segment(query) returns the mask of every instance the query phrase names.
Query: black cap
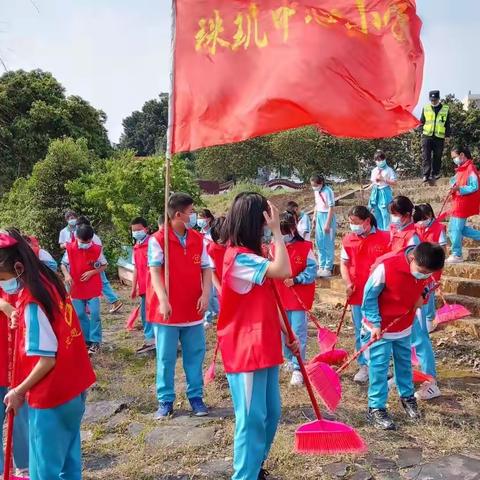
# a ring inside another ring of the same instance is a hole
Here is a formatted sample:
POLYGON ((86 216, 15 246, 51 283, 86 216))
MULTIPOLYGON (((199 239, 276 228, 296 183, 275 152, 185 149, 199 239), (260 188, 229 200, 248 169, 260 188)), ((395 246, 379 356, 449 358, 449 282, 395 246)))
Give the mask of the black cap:
POLYGON ((429 92, 429 96, 430 100, 436 100, 440 99, 440 91, 438 90, 433 90, 429 92))

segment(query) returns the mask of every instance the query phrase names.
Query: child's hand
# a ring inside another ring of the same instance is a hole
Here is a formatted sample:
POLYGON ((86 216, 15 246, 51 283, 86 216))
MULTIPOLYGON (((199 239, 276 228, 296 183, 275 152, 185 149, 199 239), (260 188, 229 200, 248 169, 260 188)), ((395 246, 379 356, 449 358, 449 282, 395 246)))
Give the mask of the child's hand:
POLYGON ((455 185, 453 185, 450 189, 451 193, 458 192, 460 188, 459 186, 455 185))
POLYGON ((348 284, 350 285, 347 285, 346 289, 346 293, 347 297, 349 297, 353 294, 354 290, 354 285, 352 284, 348 284))
POLYGON ((299 342, 297 338, 294 338, 293 342, 289 342, 289 340, 287 337, 285 340, 285 344, 290 351, 296 356, 300 354, 300 346, 299 342))
POLYGON ((18 328, 19 320, 19 316, 18 311, 14 310, 13 310, 10 316, 10 327, 11 329, 15 329, 18 328))
POLYGON ((207 311, 208 307, 209 299, 209 292, 205 293, 207 294, 202 294, 202 296, 198 299, 197 306, 197 311, 202 314, 203 314, 207 311))
POLYGON ((269 201, 268 202, 270 212, 264 211, 263 214, 267 225, 275 236, 275 233, 280 234, 280 225, 279 212, 277 208, 269 201))
POLYGON ((380 340, 381 338, 381 329, 380 327, 376 327, 371 330, 371 338, 375 340, 380 340))
POLYGON ((7 317, 10 317, 14 311, 14 310, 13 306, 6 301, 4 299, 0 298, 0 311, 4 313, 7 317))
POLYGON ((7 413, 13 410, 14 414, 16 415, 18 411, 22 406, 25 400, 25 398, 17 393, 16 393, 15 389, 11 389, 5 396, 4 399, 4 403, 7 407, 6 409, 6 413, 7 413))
POLYGON ((69 274, 65 274, 64 277, 64 281, 68 288, 70 289, 72 287, 73 283, 73 279, 71 275, 69 274))
POLYGON ((160 314, 165 318, 163 319, 168 320, 171 315, 172 310, 171 307, 170 302, 169 304, 168 300, 164 302, 160 302, 159 308, 160 314))
POLYGON ((284 282, 285 286, 290 287, 292 287, 294 284, 294 280, 292 278, 288 278, 284 280, 284 282))
POLYGON ((95 270, 91 270, 83 273, 80 278, 81 281, 84 282, 88 281, 94 275, 97 273, 95 270))
POLYGON ((326 224, 323 229, 325 234, 329 234, 331 230, 331 229, 330 225, 327 226, 326 224))

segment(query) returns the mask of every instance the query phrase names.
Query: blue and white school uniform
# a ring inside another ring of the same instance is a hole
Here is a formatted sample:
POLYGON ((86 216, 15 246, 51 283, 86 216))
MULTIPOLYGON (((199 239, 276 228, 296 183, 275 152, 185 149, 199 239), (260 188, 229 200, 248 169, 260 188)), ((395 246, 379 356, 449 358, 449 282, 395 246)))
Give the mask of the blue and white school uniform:
MULTIPOLYGON (((203 365, 206 349, 205 331, 203 325, 203 319, 185 323, 167 324, 152 323, 156 345, 156 359, 157 365, 156 384, 157 398, 159 402, 175 402, 175 371, 178 344, 180 341, 182 352, 183 366, 187 382, 186 394, 189 399, 196 398, 203 398, 203 365)), ((164 263, 164 252, 156 238, 152 236, 149 241, 148 250, 148 267, 162 267, 164 263)), ((201 270, 212 268, 204 243, 201 258, 201 270)), ((183 237, 174 232, 183 247, 186 248, 188 229, 183 237)))
POLYGON ((316 219, 315 234, 315 238, 319 261, 319 269, 332 271, 334 264, 334 256, 336 229, 336 217, 333 213, 330 226, 330 231, 327 235, 324 230, 330 208, 334 208, 335 204, 334 192, 329 186, 325 186, 319 191, 314 191, 316 219))
POLYGON ((297 225, 297 230, 300 236, 305 239, 305 240, 310 241, 311 235, 311 222, 310 218, 308 214, 304 212, 300 212, 297 225))
POLYGON ((372 171, 371 176, 372 188, 368 206, 376 218, 378 227, 381 230, 388 231, 390 226, 390 217, 389 206, 393 200, 393 195, 391 186, 385 180, 396 181, 397 177, 395 171, 387 165, 381 169, 377 165, 372 171), (375 180, 380 173, 384 179, 380 181, 375 180))
MULTIPOLYGON (((288 319, 297 338, 300 344, 300 349, 302 358, 305 362, 306 358, 308 321, 307 312, 303 310, 287 310, 288 319)), ((308 255, 306 268, 294 278, 294 283, 298 285, 306 285, 314 283, 317 275, 318 265, 312 250, 308 255)), ((289 362, 292 362, 294 370, 300 371, 300 366, 297 358, 285 345, 285 340, 284 335, 282 335, 283 343, 284 341, 283 351, 285 359, 289 362)))
MULTIPOLYGON (((214 318, 219 312, 219 304, 218 295, 216 289, 212 283, 212 288, 210 293, 208 306, 207 310, 204 315, 204 322, 213 323, 214 318)), ((205 247, 208 245, 208 242, 212 242, 211 229, 208 225, 206 228, 201 229, 201 232, 204 237, 205 247)), ((211 266, 213 263, 211 260, 211 266)))
MULTIPOLYGON (((258 478, 259 467, 267 458, 276 433, 281 414, 281 401, 279 383, 279 365, 249 372, 239 373, 228 373, 227 378, 231 392, 236 419, 234 445, 234 474, 231 480, 254 480, 258 478)), ((265 281, 267 269, 270 262, 261 256, 249 253, 242 253, 237 255, 225 281, 229 283, 231 289, 240 294, 248 294, 255 285, 262 285, 265 281)))
MULTIPOLYGON (((119 301, 119 296, 115 292, 112 287, 108 279, 105 271, 101 273, 102 285, 102 295, 104 296, 108 303, 113 304, 119 301)), ((103 246, 102 242, 98 235, 94 234, 92 241, 99 246, 103 246)))
POLYGON ((39 260, 45 265, 52 270, 52 271, 57 272, 58 268, 58 264, 57 263, 50 253, 43 249, 39 249, 39 260))

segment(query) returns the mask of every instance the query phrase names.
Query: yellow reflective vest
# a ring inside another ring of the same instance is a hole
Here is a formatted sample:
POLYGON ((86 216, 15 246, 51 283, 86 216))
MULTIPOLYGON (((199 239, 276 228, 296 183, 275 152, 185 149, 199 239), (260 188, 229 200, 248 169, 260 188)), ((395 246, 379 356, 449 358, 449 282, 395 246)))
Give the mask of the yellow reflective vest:
POLYGON ((425 123, 423 129, 423 135, 428 136, 432 136, 434 135, 439 138, 445 138, 446 130, 446 124, 449 111, 449 106, 444 104, 436 116, 432 105, 425 105, 424 110, 425 123))

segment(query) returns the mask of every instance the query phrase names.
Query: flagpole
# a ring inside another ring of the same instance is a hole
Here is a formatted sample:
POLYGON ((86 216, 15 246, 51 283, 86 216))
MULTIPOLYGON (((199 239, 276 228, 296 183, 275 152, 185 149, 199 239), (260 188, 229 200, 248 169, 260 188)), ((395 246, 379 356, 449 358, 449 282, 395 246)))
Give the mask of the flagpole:
POLYGON ((167 139, 165 161, 165 188, 164 217, 164 282, 166 291, 168 296, 170 281, 169 262, 170 258, 169 251, 169 228, 168 205, 170 194, 171 169, 174 127, 174 88, 175 84, 174 80, 175 70, 175 50, 176 28, 176 0, 172 0, 171 44, 170 80, 170 87, 168 103, 168 118, 167 139))

